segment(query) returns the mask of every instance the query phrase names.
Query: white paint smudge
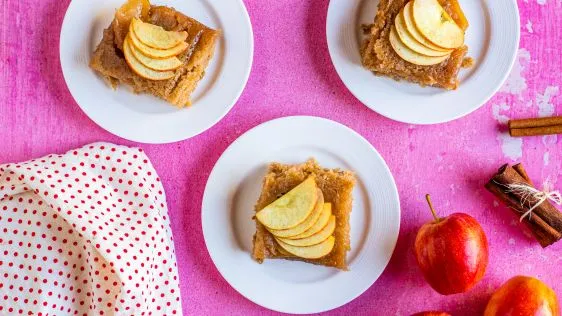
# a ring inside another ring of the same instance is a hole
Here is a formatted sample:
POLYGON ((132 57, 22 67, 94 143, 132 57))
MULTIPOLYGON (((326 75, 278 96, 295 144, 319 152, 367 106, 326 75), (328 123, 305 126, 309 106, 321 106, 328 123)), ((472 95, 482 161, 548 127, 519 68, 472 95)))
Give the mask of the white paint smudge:
POLYGON ((512 238, 511 237, 508 241, 509 245, 515 245, 515 240, 512 238))
POLYGON ((492 110, 494 119, 503 124, 507 124, 509 120, 509 117, 500 113, 503 109, 503 111, 509 110, 510 106, 504 103, 502 104, 493 104, 492 106, 492 110))
POLYGON ((527 28, 528 33, 533 33, 533 26, 531 21, 529 20, 528 19, 526 26, 526 30, 527 28))
POLYGON ((499 201, 498 203, 495 199, 493 202, 493 206, 496 207, 500 206, 499 205, 499 201))
MULTIPOLYGON (((500 133, 497 137, 498 142, 501 144, 502 151, 505 157, 515 161, 522 157, 522 152, 523 142, 522 138, 515 138, 511 137, 508 133, 500 133)), ((509 105, 505 104, 492 104, 492 114, 495 120, 502 124, 507 124, 509 117, 506 115, 501 113, 502 111, 506 111, 510 109, 509 105)))
POLYGON ((509 133, 502 133, 497 136, 498 140, 501 144, 503 155, 513 161, 519 160, 522 156, 522 152, 523 142, 522 138, 515 138, 510 136, 509 133))
POLYGON ((545 5, 547 1, 548 0, 537 0, 537 3, 540 5, 545 5))
POLYGON ((545 90, 544 94, 537 93, 536 98, 536 103, 538 107, 538 113, 540 117, 545 117, 552 116, 555 111, 555 106, 551 103, 551 99, 558 94, 559 90, 559 86, 548 86, 545 90))
POLYGON ((557 135, 546 135, 542 137, 542 142, 545 146, 556 145, 557 143, 558 138, 557 135))
POLYGON ((546 148, 546 150, 543 155, 543 164, 544 166, 548 166, 550 161, 550 153, 549 148, 552 146, 556 146, 558 140, 558 136, 556 135, 546 135, 542 137, 542 142, 546 148))
POLYGON ((516 60, 510 74, 507 79, 505 83, 499 91, 509 93, 514 95, 518 95, 521 100, 523 99, 522 92, 527 89, 526 79, 524 78, 522 73, 526 66, 530 61, 531 57, 529 51, 521 47, 518 52, 516 60))

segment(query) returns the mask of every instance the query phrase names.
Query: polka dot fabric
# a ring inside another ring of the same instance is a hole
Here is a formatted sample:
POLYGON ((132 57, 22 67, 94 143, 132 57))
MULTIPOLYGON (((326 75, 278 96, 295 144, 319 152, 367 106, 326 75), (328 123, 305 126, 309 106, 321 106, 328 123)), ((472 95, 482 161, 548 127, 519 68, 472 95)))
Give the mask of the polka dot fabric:
POLYGON ((159 178, 142 149, 124 147, 106 143, 97 143, 60 155, 54 155, 18 164, 0 165, 0 315, 181 315, 181 305, 176 262, 164 191, 159 178))

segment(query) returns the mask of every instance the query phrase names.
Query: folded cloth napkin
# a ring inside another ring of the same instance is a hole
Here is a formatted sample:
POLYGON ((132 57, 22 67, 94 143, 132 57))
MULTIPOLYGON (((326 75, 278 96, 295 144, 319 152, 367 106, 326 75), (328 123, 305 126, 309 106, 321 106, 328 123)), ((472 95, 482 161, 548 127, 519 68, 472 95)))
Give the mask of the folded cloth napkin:
POLYGON ((142 149, 119 146, 107 143, 95 143, 61 155, 52 155, 22 163, 0 165, 0 315, 178 315, 182 314, 175 253, 163 187, 154 169, 142 149))

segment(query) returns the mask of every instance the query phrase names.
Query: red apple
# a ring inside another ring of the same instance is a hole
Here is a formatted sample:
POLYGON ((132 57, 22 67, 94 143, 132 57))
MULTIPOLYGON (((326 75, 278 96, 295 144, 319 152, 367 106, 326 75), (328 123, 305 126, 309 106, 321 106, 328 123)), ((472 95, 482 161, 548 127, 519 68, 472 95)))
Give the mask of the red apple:
POLYGON ((443 295, 447 295, 466 292, 483 278, 488 262, 488 245, 486 236, 480 224, 471 216, 461 213, 456 213, 444 218, 438 217, 431 203, 430 196, 425 195, 435 220, 423 225, 418 232, 415 242, 415 255, 426 280, 434 290, 443 295))
POLYGON ((445 312, 433 311, 424 311, 426 312, 422 312, 411 315, 413 316, 451 316, 451 314, 445 312))
POLYGON ((560 315, 560 311, 555 292, 541 281, 535 278, 524 276, 517 276, 510 279, 497 290, 492 296, 484 312, 484 316, 514 315, 527 316, 556 316, 560 315))

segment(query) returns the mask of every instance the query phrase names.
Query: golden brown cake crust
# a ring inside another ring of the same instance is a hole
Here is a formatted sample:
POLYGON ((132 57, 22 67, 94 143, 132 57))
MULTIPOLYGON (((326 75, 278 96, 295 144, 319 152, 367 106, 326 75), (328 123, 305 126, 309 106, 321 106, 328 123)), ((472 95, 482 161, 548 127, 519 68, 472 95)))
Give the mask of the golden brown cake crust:
POLYGON ((185 64, 176 70, 173 78, 162 81, 154 81, 142 78, 133 72, 127 64, 121 50, 116 47, 114 40, 113 22, 104 32, 103 38, 96 49, 90 62, 90 67, 101 74, 112 86, 116 87, 115 82, 123 83, 131 86, 136 93, 148 93, 161 98, 179 107, 190 105, 190 96, 203 76, 206 68, 214 54, 215 46, 220 32, 212 29, 191 18, 180 13, 172 8, 161 6, 152 6, 149 13, 148 22, 160 26, 169 31, 188 31, 187 42, 190 48, 177 57, 185 64))
POLYGON ((310 159, 306 163, 298 165, 288 165, 277 163, 271 163, 264 179, 261 194, 255 206, 256 212, 260 210, 301 183, 311 175, 315 177, 318 187, 322 190, 325 202, 332 204, 332 211, 336 218, 336 228, 334 234, 336 240, 334 248, 331 253, 321 259, 307 260, 289 255, 276 243, 273 236, 256 219, 256 232, 254 236, 252 257, 260 263, 266 258, 295 260, 347 270, 347 263, 346 258, 347 252, 351 249, 349 233, 350 229, 349 218, 352 206, 352 192, 355 182, 355 177, 353 173, 337 169, 322 169, 314 159, 310 159))
MULTIPOLYGON (((439 64, 430 66, 419 66, 405 61, 396 54, 389 41, 389 37, 390 31, 396 17, 400 11, 410 0, 380 0, 374 23, 370 27, 369 38, 365 40, 361 49, 362 61, 364 66, 376 74, 390 77, 397 80, 404 80, 426 86, 434 86, 452 90, 457 88, 459 83, 458 78, 458 74, 468 50, 467 46, 462 46, 454 51, 449 58, 439 64)), ((444 8, 459 25, 464 24, 460 17, 453 9, 452 2, 457 0, 439 0, 444 8)))

